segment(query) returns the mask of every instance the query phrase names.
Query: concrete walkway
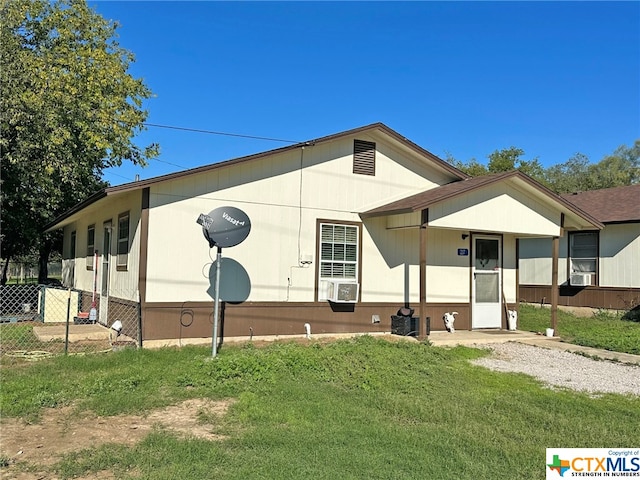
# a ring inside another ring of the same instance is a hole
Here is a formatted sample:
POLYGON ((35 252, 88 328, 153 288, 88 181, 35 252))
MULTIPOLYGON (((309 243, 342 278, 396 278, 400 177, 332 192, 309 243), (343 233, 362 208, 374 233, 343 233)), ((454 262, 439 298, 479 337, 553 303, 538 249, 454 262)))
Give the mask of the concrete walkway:
MULTIPOLYGON (((558 337, 547 337, 533 332, 500 330, 485 330, 463 331, 458 330, 454 333, 449 333, 445 331, 432 331, 427 339, 435 346, 450 346, 463 345, 470 346, 509 342, 518 342, 545 348, 562 350, 581 354, 590 357, 640 365, 640 355, 635 355, 598 349, 565 343, 558 337)), ((109 329, 99 324, 76 325, 72 324, 69 328, 69 342, 93 340, 109 340, 109 329)), ((64 341, 66 325, 56 325, 52 326, 34 327, 33 332, 39 340, 45 342, 56 339, 64 341)), ((151 348, 172 344, 170 340, 163 340, 161 345, 155 345, 153 340, 144 343, 144 347, 151 348)), ((314 340, 325 336, 333 338, 350 337, 354 334, 337 335, 313 335, 314 340)), ((183 339, 181 344, 194 343, 189 340, 198 340, 206 344, 211 342, 211 338, 205 339, 183 339)), ((249 338, 225 338, 226 342, 241 341, 249 341, 249 338)), ((254 340, 277 340, 277 337, 254 338, 254 340)), ((127 339, 133 341, 121 334, 119 340, 127 339)), ((287 336, 286 339, 290 339, 294 336, 287 336)), ((406 338, 416 341, 413 337, 406 338)))
MULTIPOLYGON (((116 340, 121 343, 124 342, 135 343, 134 339, 122 334, 116 337, 114 331, 98 323, 94 324, 69 324, 69 343, 88 341, 109 341, 116 340)), ((57 325, 35 326, 33 332, 37 339, 42 342, 49 342, 53 340, 64 341, 66 336, 66 324, 55 324, 57 325)))
MULTIPOLYGON (((109 329, 99 324, 83 324, 79 325, 73 324, 69 324, 69 341, 72 342, 92 340, 109 340, 109 329)), ((37 326, 33 328, 33 332, 39 341, 46 342, 54 340, 64 340, 66 335, 66 324, 57 324, 55 325, 37 326)))
POLYGON ((561 350, 577 353, 590 357, 640 365, 640 355, 636 355, 610 351, 566 343, 561 341, 560 337, 547 337, 533 332, 498 330, 478 330, 474 331, 457 331, 453 334, 445 331, 431 332, 428 338, 433 346, 448 346, 463 345, 470 346, 513 341, 545 348, 561 350))

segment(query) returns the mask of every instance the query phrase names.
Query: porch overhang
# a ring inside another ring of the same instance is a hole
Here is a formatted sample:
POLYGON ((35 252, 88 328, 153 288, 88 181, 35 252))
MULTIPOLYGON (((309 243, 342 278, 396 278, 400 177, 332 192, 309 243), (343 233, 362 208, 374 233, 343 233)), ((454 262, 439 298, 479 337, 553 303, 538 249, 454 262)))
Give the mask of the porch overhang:
POLYGON ((508 233, 519 237, 554 236, 562 236, 564 230, 592 230, 601 229, 605 226, 592 216, 578 208, 529 177, 517 171, 484 176, 451 183, 360 213, 363 219, 380 216, 395 217, 390 223, 390 228, 416 227, 427 222, 430 228, 445 228, 481 232, 508 233), (428 209, 428 218, 424 219, 422 213, 428 209))
MULTIPOLYGON (((451 229, 476 234, 480 233, 505 234, 521 237, 551 237, 553 245, 553 261, 552 284, 557 285, 558 240, 566 230, 599 230, 605 226, 595 218, 564 199, 529 177, 517 171, 483 176, 451 183, 360 213, 361 218, 387 217, 387 229, 406 228, 419 228, 420 298, 419 314, 421 337, 424 317, 427 308, 426 296, 427 236, 430 229, 451 229)), ((551 325, 555 330, 558 296, 552 298, 551 325)), ((502 302, 507 309, 506 300, 503 293, 502 302)))

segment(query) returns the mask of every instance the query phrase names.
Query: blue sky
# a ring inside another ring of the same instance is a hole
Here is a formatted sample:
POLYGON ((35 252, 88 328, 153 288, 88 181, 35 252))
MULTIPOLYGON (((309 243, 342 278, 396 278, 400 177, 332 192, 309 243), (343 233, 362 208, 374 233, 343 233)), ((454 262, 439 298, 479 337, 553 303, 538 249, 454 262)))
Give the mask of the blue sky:
MULTIPOLYGON (((473 158, 484 163, 493 151, 514 146, 524 150, 527 161, 537 157, 545 167, 564 162, 579 152, 595 163, 621 145, 631 146, 640 135, 640 2, 240 2, 88 1, 103 17, 120 22, 118 42, 137 56, 129 72, 143 79, 156 95, 144 105, 149 111, 147 123, 296 141, 308 140, 380 121, 443 159, 448 154, 465 162, 473 158)), ((136 173, 143 179, 289 145, 285 143, 150 127, 135 140, 142 145, 158 141, 162 155, 145 169, 128 164, 104 173, 112 186, 134 180, 136 173)))

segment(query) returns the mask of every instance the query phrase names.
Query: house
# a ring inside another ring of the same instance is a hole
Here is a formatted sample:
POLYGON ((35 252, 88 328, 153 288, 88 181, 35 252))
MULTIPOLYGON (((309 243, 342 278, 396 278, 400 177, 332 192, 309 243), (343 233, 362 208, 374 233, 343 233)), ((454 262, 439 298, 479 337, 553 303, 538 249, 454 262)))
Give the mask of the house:
MULTIPOLYGON (((629 309, 640 303, 640 184, 561 195, 566 200, 595 218, 604 225, 604 229, 569 232, 561 239, 559 257, 558 289, 559 305, 592 307, 597 308, 629 309)), ((547 303, 551 297, 551 245, 548 239, 522 240, 520 251, 520 298, 528 302, 547 303)))
POLYGON ((444 330, 443 313, 457 311, 456 329, 505 328, 507 308, 515 308, 519 297, 517 253, 519 238, 533 237, 559 238, 564 231, 601 230, 602 223, 525 175, 514 172, 471 178, 380 122, 298 144, 167 175, 103 189, 46 226, 47 231, 64 229, 64 284, 85 292, 83 296, 97 298, 98 321, 110 326, 115 319, 108 317, 111 304, 139 306, 143 341, 149 346, 170 339, 211 338, 217 250, 210 247, 197 220, 199 215, 231 208, 239 210, 250 219, 250 234, 239 244, 221 250, 220 298, 223 337, 304 334, 307 323, 312 333, 390 332, 392 316, 403 306, 414 309, 421 335, 428 329, 444 330))

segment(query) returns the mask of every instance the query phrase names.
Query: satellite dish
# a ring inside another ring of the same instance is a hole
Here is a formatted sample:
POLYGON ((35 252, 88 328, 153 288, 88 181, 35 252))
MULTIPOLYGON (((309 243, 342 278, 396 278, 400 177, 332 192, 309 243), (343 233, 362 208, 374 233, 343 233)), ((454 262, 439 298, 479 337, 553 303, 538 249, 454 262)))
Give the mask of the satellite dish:
POLYGON ((220 289, 220 275, 222 259, 221 252, 222 248, 231 247, 239 244, 246 239, 250 231, 251 225, 249 218, 244 212, 236 208, 227 206, 225 207, 220 207, 210 212, 208 215, 200 214, 196 222, 202 226, 204 236, 208 240, 210 248, 217 246, 217 254, 214 290, 213 289, 215 303, 214 310, 214 317, 212 337, 212 357, 217 356, 217 338, 219 311, 220 289))
POLYGON ((237 245, 244 241, 250 232, 251 226, 250 219, 243 211, 233 207, 224 206, 211 211, 208 215, 201 214, 196 222, 202 226, 204 236, 209 242, 210 247, 217 246, 220 248, 225 248, 237 245))

